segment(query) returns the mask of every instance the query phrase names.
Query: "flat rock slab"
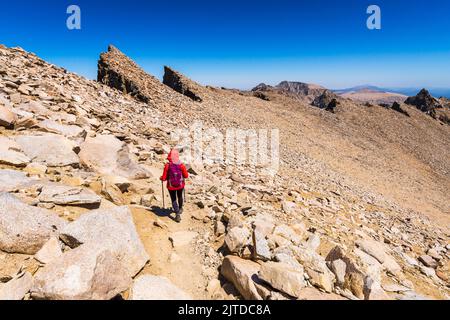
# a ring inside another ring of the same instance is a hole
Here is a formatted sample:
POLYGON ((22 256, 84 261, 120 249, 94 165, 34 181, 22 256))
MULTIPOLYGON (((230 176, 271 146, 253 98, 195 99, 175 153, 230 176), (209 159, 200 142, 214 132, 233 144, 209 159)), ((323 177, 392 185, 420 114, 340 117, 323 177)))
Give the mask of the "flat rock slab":
POLYGON ((39 180, 28 177, 26 173, 20 171, 5 169, 0 169, 0 192, 11 192, 18 189, 29 187, 39 182, 37 181, 39 180))
POLYGON ((97 195, 92 191, 88 189, 77 187, 73 187, 55 184, 50 184, 44 186, 38 198, 40 202, 51 203, 62 205, 99 205, 101 201, 101 197, 97 195))
POLYGON ((150 259, 137 233, 130 210, 125 206, 112 208, 93 210, 83 215, 75 221, 69 224, 61 230, 60 239, 72 248, 75 248, 82 244, 99 244, 102 248, 110 250, 119 260, 124 262, 129 271, 132 276, 136 275, 146 264, 150 259))
POLYGON ((10 253, 34 254, 40 250, 45 243, 49 240, 52 235, 57 235, 59 231, 68 223, 51 211, 40 208, 27 205, 14 196, 7 193, 0 193, 0 250, 10 253))
POLYGON ((85 130, 80 127, 76 125, 67 125, 59 123, 56 121, 48 119, 46 119, 38 124, 39 128, 47 132, 59 134, 64 136, 73 138, 77 137, 81 137, 86 134, 85 130))
POLYGON ((124 264, 113 252, 98 245, 87 244, 68 251, 38 271, 35 276, 35 280, 31 291, 32 297, 36 299, 65 300, 109 300, 130 287, 132 281, 131 276, 124 264))
POLYGON ((139 277, 134 281, 133 286, 131 291, 130 300, 192 300, 192 297, 187 293, 173 284, 170 280, 164 277, 160 276, 144 275, 139 277))
POLYGON ((192 243, 193 240, 198 236, 198 232, 188 231, 180 231, 172 233, 169 237, 170 242, 171 241, 174 248, 177 248, 187 246, 192 243))
POLYGON ((148 171, 131 159, 127 145, 112 135, 98 135, 93 138, 88 137, 84 143, 80 147, 80 151, 79 155, 82 165, 103 175, 117 175, 132 179, 141 179, 150 177, 151 175, 148 171))
POLYGON ((50 167, 74 166, 79 164, 79 159, 77 155, 73 150, 76 146, 75 143, 60 135, 52 134, 42 134, 44 135, 26 136, 17 136, 15 140, 27 156, 32 159, 33 162, 38 162, 43 163, 50 167))
POLYGON ((4 164, 9 165, 20 167, 25 167, 31 161, 29 157, 22 153, 19 145, 13 140, 6 137, 0 136, 0 164, 4 164))

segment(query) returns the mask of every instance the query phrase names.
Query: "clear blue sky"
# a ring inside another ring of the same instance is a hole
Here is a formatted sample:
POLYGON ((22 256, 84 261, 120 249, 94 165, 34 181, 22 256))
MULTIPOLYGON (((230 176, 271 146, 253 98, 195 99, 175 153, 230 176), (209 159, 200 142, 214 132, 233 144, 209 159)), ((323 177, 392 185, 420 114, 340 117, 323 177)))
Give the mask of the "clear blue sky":
POLYGON ((0 11, 0 42, 9 46, 20 46, 37 54, 47 60, 90 78, 95 78, 99 53, 106 50, 108 44, 113 43, 151 73, 161 78, 163 64, 169 65, 202 83, 249 89, 260 82, 275 84, 282 80, 293 80, 316 83, 332 88, 339 88, 362 84, 402 87, 450 87, 450 1, 444 0, 331 0, 225 1, 157 1, 55 0, 27 1, 4 2, 0 11), (366 28, 366 10, 369 4, 378 4, 382 11, 382 31, 371 31, 366 28), (66 28, 66 7, 74 3, 81 7, 82 30, 71 31, 66 28))

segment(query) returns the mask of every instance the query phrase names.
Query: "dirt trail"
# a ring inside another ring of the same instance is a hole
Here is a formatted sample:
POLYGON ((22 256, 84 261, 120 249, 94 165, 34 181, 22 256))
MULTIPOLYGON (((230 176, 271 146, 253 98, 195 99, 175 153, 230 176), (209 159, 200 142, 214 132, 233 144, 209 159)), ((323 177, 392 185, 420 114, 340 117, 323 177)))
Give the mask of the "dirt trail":
POLYGON ((200 238, 206 231, 206 226, 201 222, 196 221, 192 219, 190 214, 194 209, 193 205, 186 203, 181 223, 176 223, 173 219, 166 215, 169 211, 165 211, 155 208, 151 210, 140 207, 131 207, 136 227, 141 239, 150 258, 150 262, 140 274, 148 274, 165 276, 169 279, 176 285, 188 292, 195 299, 206 299, 206 292, 207 280, 203 275, 202 260, 198 253, 194 251, 194 245, 187 245, 182 247, 174 248, 169 238, 173 232, 182 231, 194 231, 199 233, 200 238), (158 221, 162 226, 154 225, 158 221))

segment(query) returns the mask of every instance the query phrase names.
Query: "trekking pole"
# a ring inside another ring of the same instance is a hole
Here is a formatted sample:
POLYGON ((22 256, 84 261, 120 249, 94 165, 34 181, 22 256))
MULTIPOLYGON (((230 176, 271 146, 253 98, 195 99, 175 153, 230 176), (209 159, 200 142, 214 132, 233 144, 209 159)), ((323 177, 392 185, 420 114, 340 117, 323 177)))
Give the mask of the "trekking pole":
POLYGON ((163 205, 163 209, 165 209, 165 199, 164 190, 164 186, 163 181, 161 181, 162 187, 162 195, 163 205))

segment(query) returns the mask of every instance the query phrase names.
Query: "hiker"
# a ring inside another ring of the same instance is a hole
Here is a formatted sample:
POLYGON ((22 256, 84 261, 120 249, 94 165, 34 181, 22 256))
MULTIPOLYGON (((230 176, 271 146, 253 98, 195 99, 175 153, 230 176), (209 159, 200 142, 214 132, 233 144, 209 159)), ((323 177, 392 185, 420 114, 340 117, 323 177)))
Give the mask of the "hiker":
POLYGON ((167 188, 169 192, 172 203, 173 210, 176 214, 175 221, 179 223, 181 220, 181 215, 183 211, 183 193, 185 185, 185 181, 188 177, 188 173, 185 166, 179 159, 179 153, 177 149, 172 149, 169 154, 167 158, 168 162, 164 168, 163 174, 160 179, 163 181, 167 181, 167 188))

